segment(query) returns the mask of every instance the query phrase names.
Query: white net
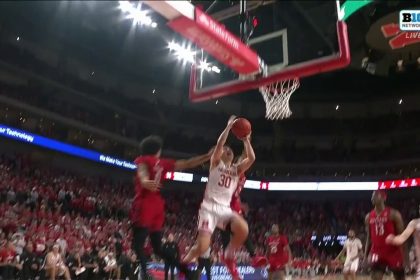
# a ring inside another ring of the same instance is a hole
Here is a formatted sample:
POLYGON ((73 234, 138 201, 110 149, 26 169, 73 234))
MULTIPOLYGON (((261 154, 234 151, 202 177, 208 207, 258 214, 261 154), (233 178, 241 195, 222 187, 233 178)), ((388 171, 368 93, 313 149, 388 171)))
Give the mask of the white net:
POLYGON ((274 83, 262 86, 259 90, 263 97, 266 104, 266 118, 270 120, 274 120, 283 119, 290 117, 292 113, 289 106, 289 100, 292 94, 298 89, 300 85, 299 78, 290 79, 274 82, 274 83))

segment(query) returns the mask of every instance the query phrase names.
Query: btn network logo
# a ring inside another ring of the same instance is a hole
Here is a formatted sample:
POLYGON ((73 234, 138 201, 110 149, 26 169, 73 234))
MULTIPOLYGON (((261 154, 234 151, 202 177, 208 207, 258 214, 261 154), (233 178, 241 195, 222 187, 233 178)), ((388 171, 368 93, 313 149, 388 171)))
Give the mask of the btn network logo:
POLYGON ((420 10, 401 10, 399 16, 399 26, 400 30, 405 31, 420 31, 420 10))

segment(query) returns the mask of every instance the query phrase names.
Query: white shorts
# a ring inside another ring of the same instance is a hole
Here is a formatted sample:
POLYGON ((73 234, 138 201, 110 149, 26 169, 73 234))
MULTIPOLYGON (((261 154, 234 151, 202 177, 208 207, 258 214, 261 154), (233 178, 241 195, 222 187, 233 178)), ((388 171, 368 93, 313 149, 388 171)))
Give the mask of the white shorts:
POLYGON ((359 263, 359 258, 356 259, 352 261, 346 259, 343 269, 343 272, 357 272, 359 263))
POLYGON ((199 216, 198 231, 206 231, 212 234, 217 227, 223 230, 230 221, 235 215, 235 214, 230 207, 218 204, 218 203, 206 201, 203 201, 200 208, 199 212, 199 216))

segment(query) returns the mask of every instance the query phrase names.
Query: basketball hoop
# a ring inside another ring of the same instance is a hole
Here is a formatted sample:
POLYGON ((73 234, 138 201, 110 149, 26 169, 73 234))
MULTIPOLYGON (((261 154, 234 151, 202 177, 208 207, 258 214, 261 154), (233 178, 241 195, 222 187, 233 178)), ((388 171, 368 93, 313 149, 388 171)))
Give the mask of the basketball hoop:
POLYGON ((269 84, 262 86, 259 90, 263 97, 266 104, 266 119, 273 120, 284 119, 290 117, 292 113, 289 106, 289 100, 292 94, 298 89, 300 85, 299 78, 294 78, 292 79, 282 80, 269 84))

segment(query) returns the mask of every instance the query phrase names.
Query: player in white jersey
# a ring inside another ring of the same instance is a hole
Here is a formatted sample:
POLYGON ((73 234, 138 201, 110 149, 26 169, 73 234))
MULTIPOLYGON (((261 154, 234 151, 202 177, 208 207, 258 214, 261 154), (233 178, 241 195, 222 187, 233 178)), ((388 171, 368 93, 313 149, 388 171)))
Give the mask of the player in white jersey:
MULTIPOLYGON (((420 217, 419 219, 415 219, 410 222, 407 226, 405 230, 399 235, 395 236, 391 234, 392 235, 388 235, 386 239, 386 243, 389 244, 399 246, 403 244, 412 234, 413 236, 415 247, 415 251, 417 263, 416 276, 415 280, 420 280, 420 217)), ((420 204, 419 206, 419 215, 420 213, 420 204)))
POLYGON ((356 273, 358 269, 359 263, 359 258, 362 253, 362 244, 359 238, 356 238, 354 230, 350 229, 348 233, 348 238, 345 242, 342 250, 336 258, 338 261, 342 254, 346 253, 346 258, 343 270, 345 280, 350 279, 356 280, 356 273))
POLYGON ((247 171, 252 165, 255 160, 255 155, 250 140, 250 134, 242 139, 245 152, 245 157, 239 164, 233 164, 234 155, 232 149, 225 145, 228 136, 232 127, 235 117, 231 116, 226 127, 219 137, 210 160, 210 166, 209 177, 204 196, 199 212, 198 236, 195 244, 183 260, 183 264, 188 263, 204 254, 210 245, 212 233, 218 227, 223 230, 226 225, 230 223, 232 235, 230 242, 225 251, 224 261, 231 274, 233 280, 241 279, 236 269, 235 251, 242 246, 248 235, 248 226, 245 220, 239 215, 231 210, 230 203, 239 181, 239 176, 247 171))

